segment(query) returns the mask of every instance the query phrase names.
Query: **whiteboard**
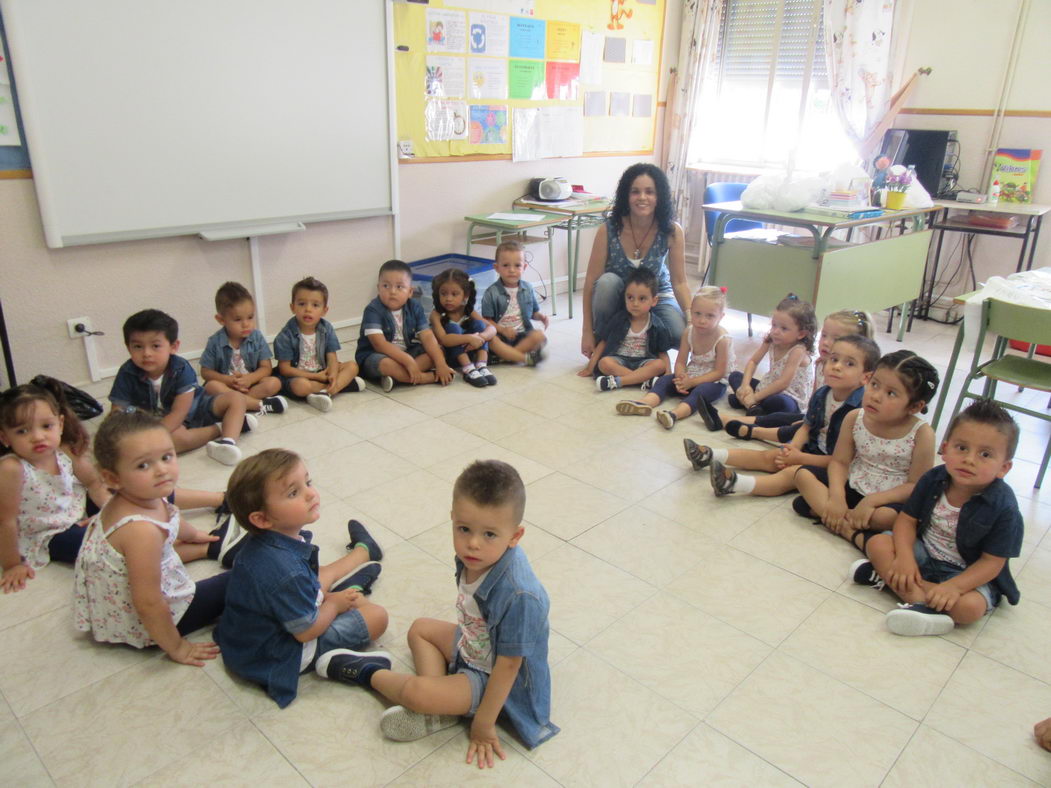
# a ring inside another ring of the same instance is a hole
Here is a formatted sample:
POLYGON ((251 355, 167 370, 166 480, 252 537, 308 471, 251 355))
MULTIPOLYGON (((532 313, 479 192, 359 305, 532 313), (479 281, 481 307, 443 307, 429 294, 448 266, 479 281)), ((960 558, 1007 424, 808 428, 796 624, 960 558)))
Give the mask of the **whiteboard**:
POLYGON ((396 201, 389 5, 379 0, 0 0, 47 244, 52 247, 179 235, 232 227, 250 228, 292 221, 309 222, 392 214, 396 201))

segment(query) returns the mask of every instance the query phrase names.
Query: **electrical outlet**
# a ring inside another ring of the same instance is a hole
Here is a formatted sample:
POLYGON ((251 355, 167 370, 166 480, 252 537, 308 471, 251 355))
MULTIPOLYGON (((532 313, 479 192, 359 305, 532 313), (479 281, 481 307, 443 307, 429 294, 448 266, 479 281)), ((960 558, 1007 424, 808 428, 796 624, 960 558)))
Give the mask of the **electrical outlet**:
POLYGON ((78 317, 67 320, 67 330, 70 338, 74 339, 86 336, 88 332, 92 331, 93 329, 90 319, 86 317, 78 317))

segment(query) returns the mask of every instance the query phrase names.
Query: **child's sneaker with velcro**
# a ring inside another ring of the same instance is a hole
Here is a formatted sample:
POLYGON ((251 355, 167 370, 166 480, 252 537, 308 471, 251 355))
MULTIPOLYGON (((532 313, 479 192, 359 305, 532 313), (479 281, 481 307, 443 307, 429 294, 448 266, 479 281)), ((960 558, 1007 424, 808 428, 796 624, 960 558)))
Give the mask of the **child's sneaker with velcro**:
POLYGON ((610 391, 620 388, 620 379, 616 376, 609 375, 597 377, 595 382, 596 388, 600 391, 610 391))
POLYGON ((694 471, 698 471, 708 467, 712 460, 712 451, 708 446, 700 445, 691 439, 685 438, 683 442, 685 454, 691 463, 694 471))
POLYGON ((710 483, 717 498, 731 494, 735 491, 736 482, 738 477, 736 471, 725 467, 723 463, 713 459, 710 464, 709 468, 710 472, 710 483))

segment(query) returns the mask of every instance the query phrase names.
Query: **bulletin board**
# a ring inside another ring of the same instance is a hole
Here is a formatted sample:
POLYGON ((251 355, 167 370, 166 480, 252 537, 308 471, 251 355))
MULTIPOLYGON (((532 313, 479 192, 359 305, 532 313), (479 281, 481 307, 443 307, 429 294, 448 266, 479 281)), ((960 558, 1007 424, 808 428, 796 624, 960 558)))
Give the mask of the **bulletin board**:
POLYGON ((394 5, 394 27, 398 154, 401 161, 493 156, 505 158, 514 151, 517 124, 520 147, 539 128, 554 146, 542 156, 569 156, 593 153, 643 153, 654 148, 665 0, 432 0, 394 5))

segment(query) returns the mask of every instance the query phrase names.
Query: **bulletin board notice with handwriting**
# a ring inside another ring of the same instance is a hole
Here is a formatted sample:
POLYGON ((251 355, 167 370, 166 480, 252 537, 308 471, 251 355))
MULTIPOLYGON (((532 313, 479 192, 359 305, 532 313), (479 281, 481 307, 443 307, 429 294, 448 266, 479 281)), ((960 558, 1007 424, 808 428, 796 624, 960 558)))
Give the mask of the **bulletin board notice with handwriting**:
POLYGON ((426 4, 412 3, 394 5, 394 30, 398 149, 401 160, 490 155, 520 159, 581 155, 594 152, 641 152, 653 150, 665 0, 433 0, 426 4))

